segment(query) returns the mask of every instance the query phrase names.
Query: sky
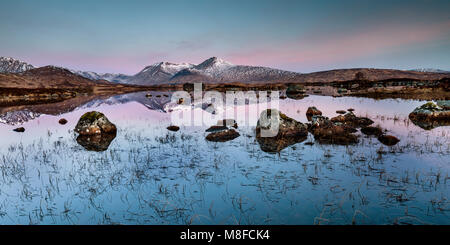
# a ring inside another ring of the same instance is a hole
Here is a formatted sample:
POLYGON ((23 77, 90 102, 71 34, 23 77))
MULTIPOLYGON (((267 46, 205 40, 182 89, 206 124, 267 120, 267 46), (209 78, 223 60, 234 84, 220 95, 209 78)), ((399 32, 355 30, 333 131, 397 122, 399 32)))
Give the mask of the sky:
POLYGON ((0 55, 16 58, 37 66, 52 65, 87 71, 135 74, 148 65, 162 61, 199 63, 208 58, 215 56, 235 64, 265 66, 304 73, 324 70, 361 67, 405 69, 424 68, 450 69, 450 1, 446 0, 402 0, 380 1, 318 0, 313 1, 289 0, 133 0, 38 0, 0 0, 0 55))

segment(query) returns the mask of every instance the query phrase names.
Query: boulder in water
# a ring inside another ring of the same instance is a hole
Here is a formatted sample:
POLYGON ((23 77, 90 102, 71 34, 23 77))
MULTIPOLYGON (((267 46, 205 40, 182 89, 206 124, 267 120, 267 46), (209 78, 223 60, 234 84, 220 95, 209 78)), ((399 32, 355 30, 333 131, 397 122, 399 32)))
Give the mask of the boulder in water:
POLYGON ((261 113, 260 117, 257 123, 256 132, 256 138, 262 150, 266 152, 278 152, 290 145, 304 141, 307 137, 308 131, 306 125, 291 118, 287 116, 279 111, 275 109, 267 109, 261 113), (278 123, 278 127, 275 125, 271 125, 274 123, 278 123))
POLYGON ((172 126, 169 126, 166 128, 170 131, 174 131, 175 132, 179 131, 180 128, 178 126, 170 125, 172 126))
POLYGON ((439 103, 429 102, 421 106, 414 109, 409 115, 410 120, 416 125, 422 128, 427 130, 432 129, 436 127, 443 126, 450 126, 450 101, 437 101, 439 103))
POLYGON ((370 135, 379 136, 383 134, 383 130, 380 128, 378 127, 369 126, 361 128, 361 132, 366 135, 370 135))
POLYGON ((68 121, 64 118, 62 118, 58 121, 59 123, 59 124, 63 125, 67 124, 68 121))
POLYGON ((25 128, 24 127, 21 127, 13 129, 13 131, 18 132, 25 132, 25 128))
POLYGON ((81 135, 89 135, 110 134, 116 134, 117 130, 116 126, 108 120, 108 118, 102 113, 96 111, 88 112, 81 116, 75 128, 75 132, 79 133, 81 135))
POLYGON ((397 144, 400 140, 396 137, 391 135, 382 135, 378 137, 378 140, 383 144, 388 146, 392 146, 397 144))

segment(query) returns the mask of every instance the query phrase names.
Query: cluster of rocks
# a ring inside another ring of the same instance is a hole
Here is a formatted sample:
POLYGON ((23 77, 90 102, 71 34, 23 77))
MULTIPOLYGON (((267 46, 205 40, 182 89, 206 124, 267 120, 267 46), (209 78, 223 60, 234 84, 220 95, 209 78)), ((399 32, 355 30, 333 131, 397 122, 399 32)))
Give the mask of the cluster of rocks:
MULTIPOLYGON (((263 151, 273 153, 278 152, 291 145, 306 140, 309 132, 313 135, 316 141, 320 143, 345 145, 358 143, 358 137, 355 133, 360 129, 361 133, 370 136, 376 136, 381 143, 390 146, 397 144, 400 140, 394 136, 385 134, 385 130, 379 127, 370 126, 375 122, 370 119, 365 117, 359 117, 354 114, 352 109, 335 111, 340 115, 330 118, 323 116, 321 111, 315 107, 309 107, 306 113, 309 123, 304 124, 289 117, 275 109, 268 109, 262 112, 258 120, 256 128, 256 139, 263 151)), ((105 115, 99 112, 94 111, 83 114, 75 127, 75 132, 79 133, 77 140, 78 143, 88 150, 99 151, 103 151, 107 149, 116 135, 117 129, 115 125, 108 120, 105 115)), ((450 105, 449 101, 441 101, 436 103, 430 102, 423 105, 415 109, 408 117, 415 123, 431 123, 438 121, 442 121, 448 125, 450 120, 450 105)), ((216 142, 223 142, 233 140, 241 135, 235 130, 239 127, 234 119, 225 119, 217 121, 217 124, 210 127, 205 131, 209 133, 206 137, 206 140, 216 142)), ((180 128, 177 126, 171 125, 166 129, 177 132, 180 128)), ((63 125, 67 123, 67 119, 59 119, 59 123, 63 125)), ((23 132, 26 130, 22 127, 13 130, 17 132, 23 132)), ((428 124, 424 128, 430 128, 428 124)))
POLYGON ((328 118, 320 115, 315 115, 317 116, 312 116, 308 129, 313 134, 316 141, 323 144, 334 144, 345 145, 358 143, 358 137, 355 135, 356 129, 350 126, 346 125, 346 122, 334 122, 328 118))
POLYGON ((429 130, 441 126, 450 126, 450 100, 444 100, 446 101, 429 102, 425 104, 414 109, 409 115, 410 120, 416 125, 424 129, 429 130))
POLYGON ((313 134, 315 139, 320 143, 345 145, 358 143, 358 137, 355 133, 360 129, 363 134, 370 136, 376 136, 381 143, 390 146, 397 144, 400 141, 395 136, 387 135, 384 132, 381 128, 370 126, 375 122, 367 117, 358 117, 353 113, 354 109, 348 109, 346 113, 342 109, 336 112, 341 115, 344 112, 345 114, 334 117, 330 119, 321 115, 323 114, 316 107, 309 107, 307 113, 307 118, 311 121, 308 125, 309 131, 313 134))

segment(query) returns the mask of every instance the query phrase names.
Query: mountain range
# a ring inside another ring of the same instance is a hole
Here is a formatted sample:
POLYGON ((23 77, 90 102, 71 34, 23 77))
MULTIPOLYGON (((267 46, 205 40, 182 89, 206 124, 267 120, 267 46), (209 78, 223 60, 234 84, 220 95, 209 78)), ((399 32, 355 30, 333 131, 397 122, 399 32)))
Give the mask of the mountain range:
MULTIPOLYGON (((7 74, 18 74, 18 76, 7 77, 17 82, 12 84, 22 83, 20 77, 28 76, 28 80, 35 73, 41 74, 43 70, 47 71, 42 74, 50 75, 52 71, 68 77, 78 82, 84 78, 86 83, 94 82, 99 83, 104 83, 108 81, 114 83, 141 85, 149 86, 153 85, 172 84, 180 84, 188 82, 200 82, 212 84, 243 83, 258 83, 321 82, 344 81, 353 80, 356 73, 363 73, 366 80, 379 80, 396 78, 421 79, 440 79, 444 77, 448 77, 449 72, 437 69, 418 69, 405 71, 401 70, 360 68, 350 69, 343 69, 309 73, 306 74, 281 70, 267 67, 240 65, 235 65, 216 57, 212 57, 204 61, 199 64, 160 62, 147 66, 141 71, 134 75, 107 73, 98 73, 90 71, 83 71, 71 70, 59 67, 51 66, 36 68, 33 65, 11 58, 0 57, 0 73, 7 74)), ((2 80, 5 75, 0 75, 0 86, 3 87, 2 80)), ((59 83, 54 86, 60 86, 63 84, 59 83)))

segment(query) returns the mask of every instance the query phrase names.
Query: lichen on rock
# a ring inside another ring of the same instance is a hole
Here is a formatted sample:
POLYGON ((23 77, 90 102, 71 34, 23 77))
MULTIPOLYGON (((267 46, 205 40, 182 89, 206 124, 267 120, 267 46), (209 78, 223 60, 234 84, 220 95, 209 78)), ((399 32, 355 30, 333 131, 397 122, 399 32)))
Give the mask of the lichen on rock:
POLYGON ((75 128, 75 132, 79 133, 81 135, 87 135, 108 134, 116 134, 117 130, 116 126, 108 120, 108 118, 102 113, 96 111, 92 111, 86 113, 81 116, 75 128))

